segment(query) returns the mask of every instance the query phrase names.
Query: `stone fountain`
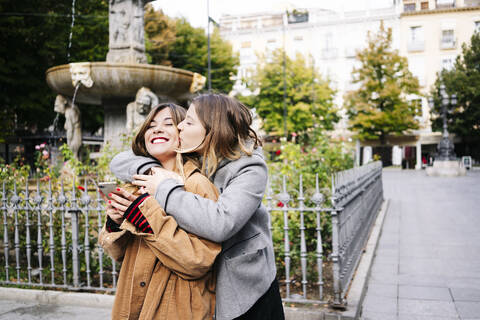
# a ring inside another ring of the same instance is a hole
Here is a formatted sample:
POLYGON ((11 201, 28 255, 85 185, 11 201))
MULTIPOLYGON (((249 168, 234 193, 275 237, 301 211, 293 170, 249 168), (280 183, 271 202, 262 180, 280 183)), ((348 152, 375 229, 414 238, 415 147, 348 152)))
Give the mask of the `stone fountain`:
MULTIPOLYGON (((142 87, 155 94, 157 99, 151 98, 150 102, 159 102, 170 101, 182 103, 188 100, 193 93, 201 89, 205 82, 205 77, 190 71, 169 67, 147 64, 144 39, 144 5, 153 0, 109 0, 109 50, 105 62, 89 62, 73 63, 52 67, 46 71, 46 80, 50 88, 57 93, 70 98, 75 96, 74 102, 97 105, 102 106, 104 111, 104 141, 118 146, 121 142, 119 137, 126 132, 127 124, 131 122, 127 117, 127 106, 133 102, 139 102, 137 93, 142 87)), ((142 109, 143 113, 140 118, 145 115, 147 110, 142 109)))

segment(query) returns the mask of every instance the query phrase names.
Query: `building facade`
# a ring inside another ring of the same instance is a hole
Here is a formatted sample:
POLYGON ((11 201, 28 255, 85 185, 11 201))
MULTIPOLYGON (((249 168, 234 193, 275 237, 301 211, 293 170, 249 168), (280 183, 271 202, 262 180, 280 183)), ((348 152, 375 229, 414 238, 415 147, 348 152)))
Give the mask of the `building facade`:
POLYGON ((354 88, 352 83, 351 73, 355 63, 355 55, 357 50, 363 49, 366 45, 368 31, 377 31, 382 20, 386 27, 392 28, 395 48, 399 48, 399 39, 398 35, 400 10, 401 6, 398 0, 358 0, 354 5, 342 6, 337 10, 318 8, 290 8, 264 13, 230 16, 221 16, 220 21, 220 30, 222 37, 232 43, 234 51, 238 52, 240 57, 240 63, 234 92, 245 95, 250 93, 241 79, 250 77, 257 66, 258 54, 266 54, 280 48, 284 48, 288 56, 294 59, 297 53, 301 53, 309 63, 314 65, 324 77, 329 78, 336 93, 334 103, 341 111, 342 119, 333 134, 341 136, 349 136, 343 105, 343 98, 346 92, 354 88))
POLYGON ((290 8, 264 13, 230 16, 222 16, 220 20, 220 30, 222 37, 232 43, 234 51, 239 52, 240 62, 234 93, 251 94, 241 80, 250 77, 257 66, 259 53, 267 55, 275 49, 283 48, 292 59, 300 52, 315 66, 324 77, 328 77, 337 93, 334 102, 341 112, 342 119, 333 134, 337 136, 349 137, 347 120, 343 106, 344 94, 357 88, 352 82, 352 71, 357 63, 355 57, 357 51, 366 47, 368 32, 377 32, 381 21, 388 28, 392 28, 393 48, 398 49, 401 55, 407 57, 410 71, 419 78, 421 89, 421 95, 406 98, 417 100, 421 107, 420 128, 402 137, 387 138, 388 150, 384 150, 377 141, 363 141, 357 145, 357 158, 366 162, 372 157, 372 153, 379 153, 389 163, 400 165, 403 161, 418 168, 435 153, 436 144, 440 141, 441 133, 431 131, 430 111, 427 98, 437 74, 443 68, 451 68, 456 58, 461 52, 461 45, 468 42, 475 31, 480 29, 480 0, 361 0, 357 1, 343 1, 337 9, 311 8, 290 8))
MULTIPOLYGON (((431 132, 430 109, 427 99, 437 78, 437 73, 444 69, 452 69, 456 59, 461 53, 463 44, 469 44, 474 32, 480 30, 480 0, 403 0, 402 13, 400 17, 400 54, 407 57, 410 71, 418 78, 421 88, 421 97, 415 97, 421 101, 422 115, 420 122, 420 130, 414 132, 411 140, 415 140, 416 168, 421 168, 421 158, 425 158, 434 153, 437 144, 441 137, 440 132, 431 132)), ((414 141, 407 141, 411 144, 414 141)))

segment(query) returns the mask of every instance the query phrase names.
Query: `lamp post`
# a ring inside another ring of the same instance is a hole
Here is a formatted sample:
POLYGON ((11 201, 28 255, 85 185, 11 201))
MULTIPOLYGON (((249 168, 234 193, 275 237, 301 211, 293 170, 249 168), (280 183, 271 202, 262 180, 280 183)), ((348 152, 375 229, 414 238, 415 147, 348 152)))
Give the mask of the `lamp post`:
POLYGON ((288 113, 287 110, 287 93, 286 72, 286 27, 288 23, 287 11, 286 10, 283 16, 283 115, 284 129, 284 133, 285 139, 288 139, 287 122, 288 113))
MULTIPOLYGON (((446 92, 445 87, 443 84, 440 87, 441 104, 442 110, 443 125, 443 129, 442 138, 437 147, 437 155, 434 161, 447 161, 456 160, 456 156, 454 152, 454 144, 449 138, 448 128, 447 123, 447 107, 455 106, 457 103, 457 98, 455 94, 449 96, 446 92)), ((430 109, 434 107, 434 101, 432 97, 429 100, 430 109)))
POLYGON ((211 52, 210 33, 210 20, 211 20, 209 12, 209 0, 207 0, 207 15, 208 19, 207 28, 207 52, 208 68, 207 66, 208 72, 207 71, 208 80, 208 91, 211 92, 211 52))

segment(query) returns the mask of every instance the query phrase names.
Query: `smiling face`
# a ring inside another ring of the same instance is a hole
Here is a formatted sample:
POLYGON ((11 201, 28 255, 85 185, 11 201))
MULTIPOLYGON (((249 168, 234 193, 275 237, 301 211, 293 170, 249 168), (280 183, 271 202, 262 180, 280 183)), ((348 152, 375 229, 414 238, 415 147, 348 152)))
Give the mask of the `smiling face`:
POLYGON ((165 162, 174 160, 176 155, 175 149, 179 147, 178 130, 175 125, 169 108, 164 108, 155 115, 146 130, 144 136, 146 149, 149 154, 150 155, 158 160, 165 166, 165 162))
POLYGON ((189 150, 189 152, 195 152, 199 153, 202 149, 200 146, 204 140, 206 135, 206 130, 198 116, 195 109, 195 105, 191 104, 187 112, 184 120, 177 126, 180 131, 180 146, 182 151, 189 150))

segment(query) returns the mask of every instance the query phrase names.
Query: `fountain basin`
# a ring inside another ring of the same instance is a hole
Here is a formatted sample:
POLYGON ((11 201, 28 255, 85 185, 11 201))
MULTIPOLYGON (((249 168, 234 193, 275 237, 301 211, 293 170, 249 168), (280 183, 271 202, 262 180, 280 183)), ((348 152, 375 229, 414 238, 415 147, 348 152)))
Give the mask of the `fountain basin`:
MULTIPOLYGON (((90 67, 90 76, 93 81, 93 86, 89 88, 81 85, 77 93, 76 101, 82 103, 88 104, 101 105, 103 100, 115 98, 132 99, 135 95, 139 88, 144 87, 150 88, 156 95, 163 100, 183 101, 188 99, 191 94, 195 91, 195 73, 185 70, 156 65, 100 62, 87 63, 90 67)), ((55 92, 67 96, 72 97, 75 89, 72 83, 72 75, 70 69, 70 64, 66 64, 49 68, 46 72, 46 81, 50 88, 55 92)))

